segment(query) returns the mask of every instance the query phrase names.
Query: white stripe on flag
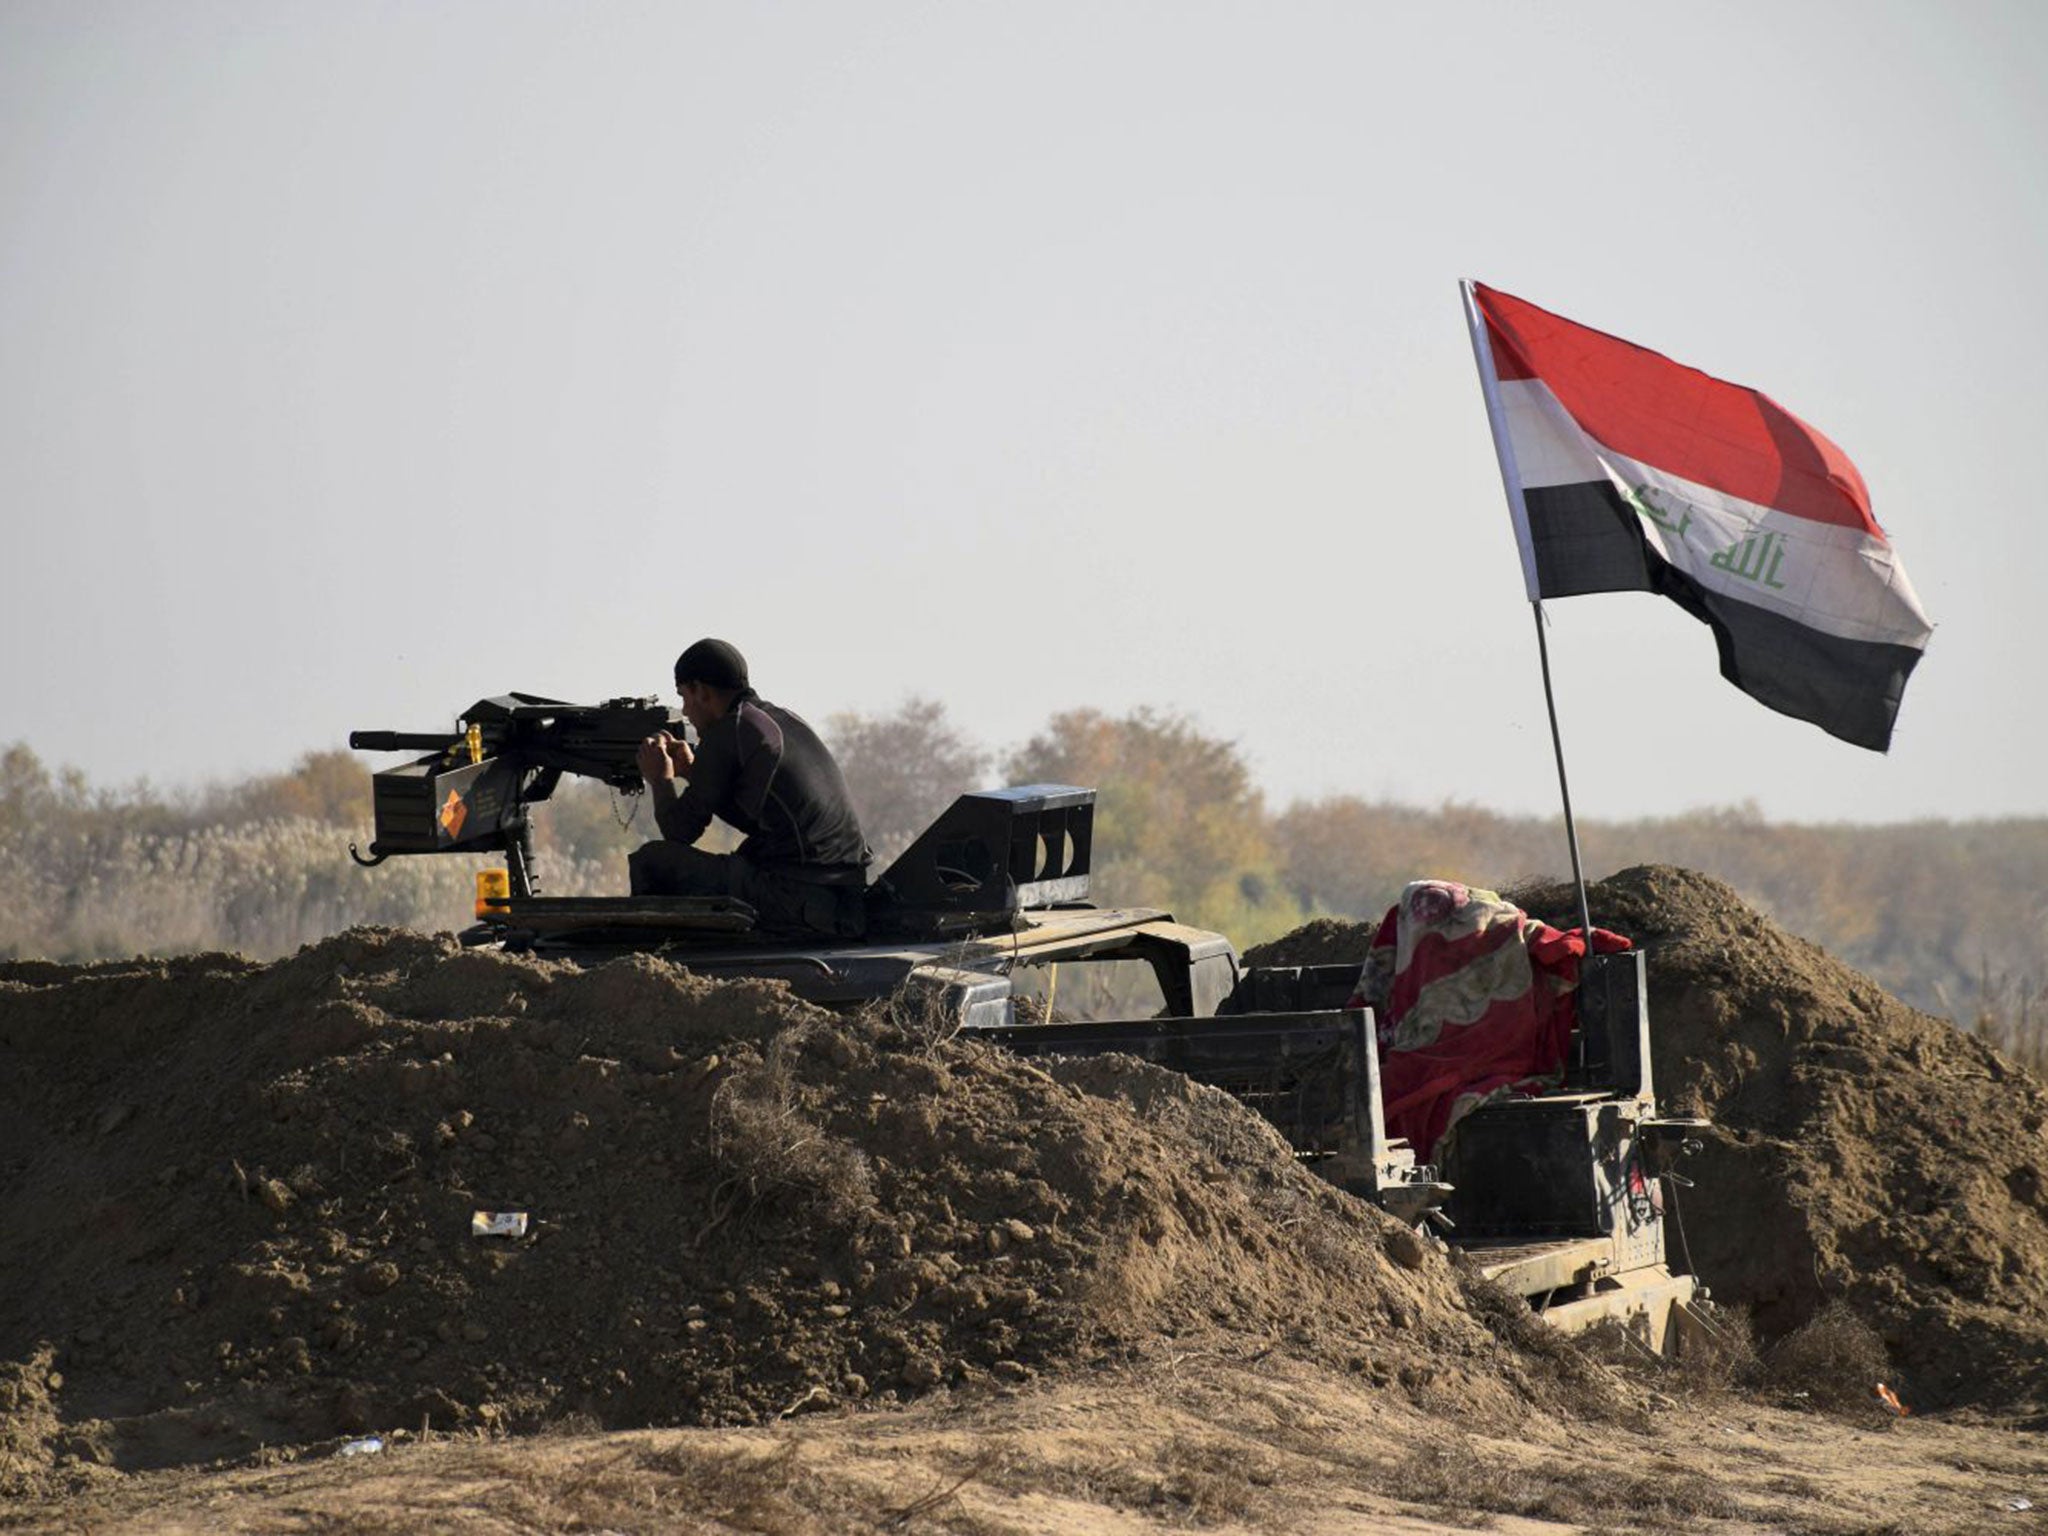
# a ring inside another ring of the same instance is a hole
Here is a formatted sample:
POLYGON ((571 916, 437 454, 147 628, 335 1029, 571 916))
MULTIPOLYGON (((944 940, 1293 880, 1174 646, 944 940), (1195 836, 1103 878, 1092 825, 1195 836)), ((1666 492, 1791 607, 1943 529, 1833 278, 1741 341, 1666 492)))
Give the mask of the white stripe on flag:
POLYGON ((1516 465, 1527 488, 1607 481, 1636 512, 1638 524, 1654 551, 1704 588, 1841 638, 1924 647, 1932 628, 1890 544, 1859 529, 1823 523, 1734 497, 1619 454, 1586 435, 1540 379, 1499 380, 1498 388, 1516 465))

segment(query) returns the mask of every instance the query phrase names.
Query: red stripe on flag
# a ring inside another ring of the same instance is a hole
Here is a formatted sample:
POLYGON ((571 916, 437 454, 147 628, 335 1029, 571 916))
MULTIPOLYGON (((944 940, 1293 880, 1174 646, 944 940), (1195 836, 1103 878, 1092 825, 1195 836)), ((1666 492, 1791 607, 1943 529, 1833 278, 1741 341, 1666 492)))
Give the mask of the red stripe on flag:
POLYGON ((1487 325, 1499 379, 1540 378, 1587 434, 1605 447, 1671 474, 1783 512, 1884 537, 1870 510, 1868 493, 1854 464, 1833 442, 1760 392, 1723 381, 1634 344, 1570 321, 1476 282, 1472 287, 1487 325))
MULTIPOLYGON (((1515 381, 1537 377, 1533 370, 1523 362, 1516 349, 1515 342, 1502 333, 1489 316, 1485 322, 1497 377, 1503 381, 1515 381)), ((1490 291, 1476 285, 1483 296, 1490 291)), ((1482 306, 1487 301, 1482 297, 1482 306)))

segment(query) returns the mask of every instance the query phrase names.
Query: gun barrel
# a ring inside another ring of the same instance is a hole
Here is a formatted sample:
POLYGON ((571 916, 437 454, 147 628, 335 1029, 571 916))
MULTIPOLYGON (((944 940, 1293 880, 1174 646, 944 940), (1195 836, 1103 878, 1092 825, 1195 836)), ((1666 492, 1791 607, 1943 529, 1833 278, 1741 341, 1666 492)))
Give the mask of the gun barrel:
POLYGON ((368 730, 351 732, 347 741, 351 749, 362 751, 431 751, 442 750, 462 740, 460 734, 455 732, 419 733, 368 730))

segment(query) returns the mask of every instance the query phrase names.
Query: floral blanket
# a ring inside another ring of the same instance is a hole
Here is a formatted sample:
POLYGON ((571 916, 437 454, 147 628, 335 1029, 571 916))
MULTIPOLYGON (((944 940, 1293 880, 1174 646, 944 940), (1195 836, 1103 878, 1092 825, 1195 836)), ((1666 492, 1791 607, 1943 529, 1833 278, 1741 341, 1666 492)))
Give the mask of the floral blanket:
MULTIPOLYGON (((1380 926, 1353 1000, 1376 1010, 1383 1101, 1389 1136, 1406 1139, 1423 1161, 1435 1161, 1440 1143, 1459 1117, 1503 1094, 1533 1094, 1560 1084, 1575 1018, 1574 993, 1587 943, 1582 931, 1563 932, 1537 921, 1493 892, 1442 880, 1409 883, 1380 926)), ((1596 928, 1591 935, 1595 953, 1629 949, 1626 937, 1596 928)))

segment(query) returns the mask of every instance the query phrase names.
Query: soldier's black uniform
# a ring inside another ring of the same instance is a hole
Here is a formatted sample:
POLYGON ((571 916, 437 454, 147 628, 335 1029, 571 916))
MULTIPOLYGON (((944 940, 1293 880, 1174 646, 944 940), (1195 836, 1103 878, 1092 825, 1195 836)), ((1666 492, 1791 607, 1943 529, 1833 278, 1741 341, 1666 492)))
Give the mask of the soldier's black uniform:
POLYGON ((871 858, 837 764, 810 726, 797 715, 742 689, 724 715, 703 730, 688 781, 656 782, 650 790, 663 840, 642 845, 629 859, 634 894, 729 895, 754 906, 764 927, 857 937, 863 930, 866 868, 871 858), (716 816, 747 837, 734 855, 712 854, 692 847, 716 816))

